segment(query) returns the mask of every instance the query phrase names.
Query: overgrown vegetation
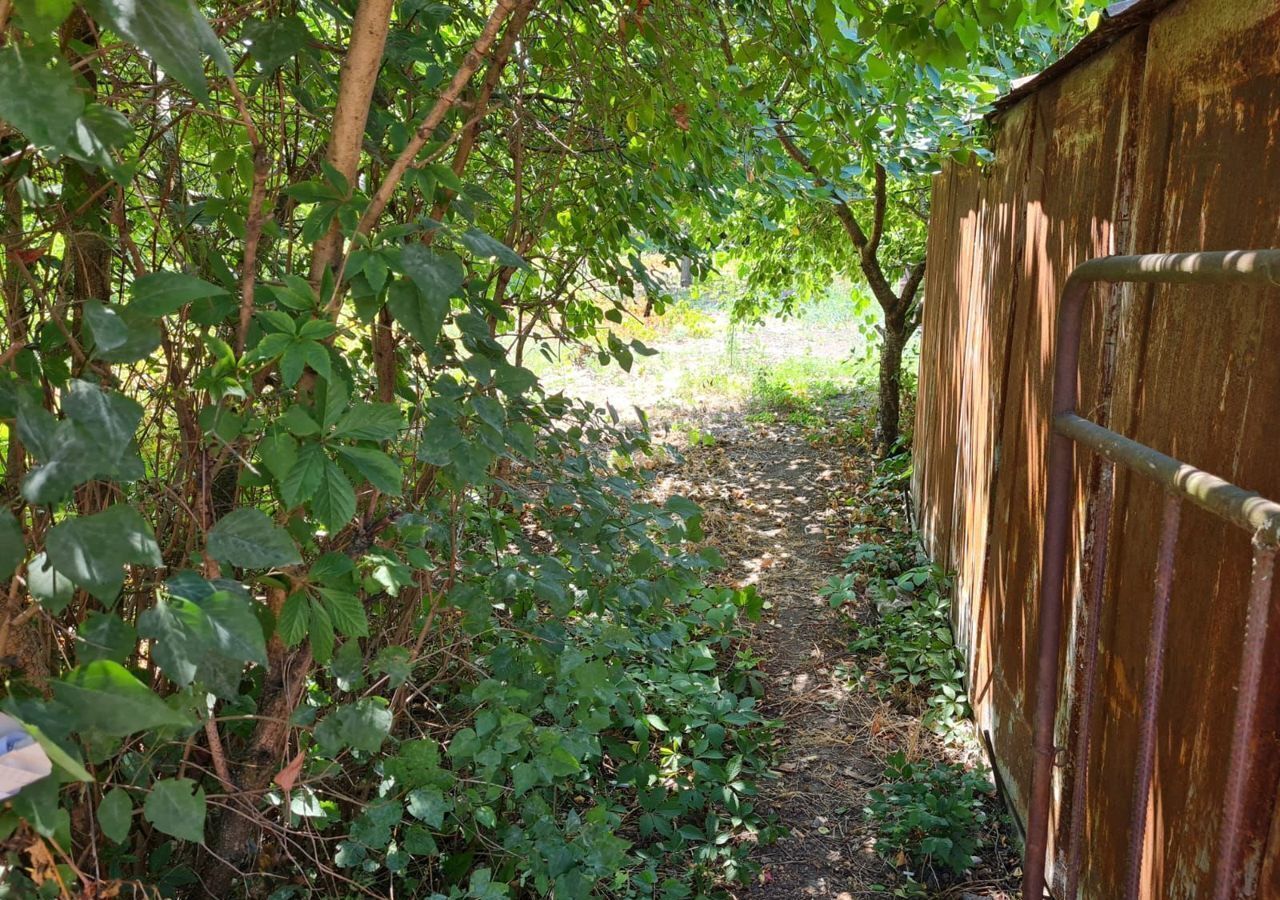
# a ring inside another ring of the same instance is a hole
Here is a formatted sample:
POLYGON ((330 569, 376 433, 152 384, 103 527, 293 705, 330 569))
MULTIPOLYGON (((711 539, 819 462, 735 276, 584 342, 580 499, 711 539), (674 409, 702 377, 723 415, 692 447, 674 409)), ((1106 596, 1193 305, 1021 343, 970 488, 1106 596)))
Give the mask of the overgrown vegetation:
POLYGON ((960 876, 974 864, 988 812, 986 808, 993 789, 985 774, 957 764, 911 762, 900 752, 889 757, 884 774, 887 783, 872 792, 866 812, 877 828, 877 851, 896 866, 911 869, 913 877, 894 893, 898 896, 928 895, 921 881, 936 880, 939 875, 960 876))
POLYGON ((923 561, 903 506, 910 458, 904 453, 881 462, 868 492, 856 501, 859 522, 852 530, 858 543, 844 561, 845 574, 832 577, 822 592, 832 607, 847 612, 853 636, 849 648, 863 661, 857 679, 907 712, 918 717, 937 745, 923 738, 887 756, 880 786, 871 792, 864 814, 876 833, 875 851, 900 872, 901 881, 882 888, 896 897, 921 897, 966 875, 990 841, 1002 840, 994 789, 972 732, 963 658, 956 645, 950 622, 950 577, 937 566, 923 561), (965 761, 956 763, 947 757, 957 755, 965 761))
MULTIPOLYGON (((0 349, 2 707, 52 761, 53 773, 26 786, 0 812, 0 867, 10 896, 415 896, 485 900, 514 896, 710 897, 746 873, 745 849, 773 832, 753 806, 771 729, 755 710, 756 683, 735 639, 761 598, 711 585, 697 508, 679 499, 650 503, 644 473, 649 437, 541 385, 529 358, 568 345, 626 373, 653 351, 625 325, 639 310, 682 312, 641 251, 710 271, 711 237, 746 215, 759 234, 775 232, 769 211, 796 198, 851 214, 852 184, 875 186, 861 260, 899 247, 887 185, 922 177, 946 156, 968 157, 974 132, 962 107, 985 102, 1020 62, 1043 51, 1063 19, 1055 4, 790 2, 581 4, 554 0, 289 0, 250 4, 186 0, 0 1, 0 230, 5 343, 0 349)), ((892 267, 860 268, 876 296, 892 267)))

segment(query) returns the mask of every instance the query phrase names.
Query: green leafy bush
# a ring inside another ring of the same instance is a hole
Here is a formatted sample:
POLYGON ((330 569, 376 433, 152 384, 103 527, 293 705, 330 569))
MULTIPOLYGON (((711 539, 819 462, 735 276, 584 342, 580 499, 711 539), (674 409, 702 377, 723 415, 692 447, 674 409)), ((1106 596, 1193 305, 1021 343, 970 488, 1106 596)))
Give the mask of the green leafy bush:
POLYGON ((926 872, 959 875, 972 867, 987 817, 984 806, 993 789, 984 774, 953 764, 925 764, 908 762, 904 754, 899 751, 888 758, 885 771, 886 784, 871 792, 865 815, 875 828, 877 853, 897 867, 913 870, 917 875, 926 872))
POLYGON ((955 644, 950 622, 950 579, 935 565, 911 568, 895 578, 878 578, 871 581, 868 590, 878 614, 874 624, 857 626, 858 634, 851 647, 857 652, 883 658, 889 682, 921 698, 926 706, 925 721, 934 730, 945 733, 971 714, 964 686, 965 673, 962 655, 955 644))

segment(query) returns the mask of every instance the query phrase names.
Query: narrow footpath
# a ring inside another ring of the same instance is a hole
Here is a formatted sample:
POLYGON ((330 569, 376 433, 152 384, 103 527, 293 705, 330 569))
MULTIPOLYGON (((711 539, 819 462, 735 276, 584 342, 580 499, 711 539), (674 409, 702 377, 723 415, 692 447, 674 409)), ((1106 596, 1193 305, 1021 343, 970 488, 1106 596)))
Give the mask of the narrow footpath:
MULTIPOLYGON (((736 900, 853 900, 924 895, 894 893, 902 878, 875 850, 874 834, 864 815, 869 792, 882 785, 886 756, 902 750, 909 759, 934 756, 941 750, 920 721, 867 678, 850 646, 853 636, 848 618, 831 608, 821 591, 857 542, 850 532, 862 514, 850 499, 863 496, 874 465, 864 452, 813 441, 814 431, 786 423, 762 424, 744 420, 740 413, 722 413, 701 426, 704 439, 686 450, 684 463, 662 474, 659 490, 683 493, 704 507, 707 536, 729 563, 721 578, 735 587, 755 586, 769 604, 749 643, 762 671, 764 713, 781 722, 775 780, 760 784, 760 802, 787 829, 787 835, 754 855, 762 870, 754 885, 734 889, 736 900)), ((983 849, 983 860, 965 882, 928 895, 956 900, 1007 899, 1017 856, 1002 835, 983 849)))
POLYGON ((705 507, 707 535, 730 563, 723 578, 735 586, 754 585, 771 605, 756 628, 753 649, 765 674, 764 707, 768 715, 784 722, 776 781, 761 784, 762 801, 788 829, 790 835, 757 853, 762 872, 756 886, 736 892, 741 900, 820 898, 835 900, 888 895, 876 886, 892 880, 891 868, 874 854, 871 832, 862 819, 868 791, 878 785, 884 756, 898 747, 903 736, 888 733, 895 718, 885 703, 852 686, 845 672, 855 662, 848 650, 849 628, 818 593, 848 550, 839 496, 850 493, 855 475, 844 451, 812 446, 798 426, 745 424, 735 417, 710 427, 715 444, 689 449, 686 464, 672 478, 671 490, 682 491, 705 507))

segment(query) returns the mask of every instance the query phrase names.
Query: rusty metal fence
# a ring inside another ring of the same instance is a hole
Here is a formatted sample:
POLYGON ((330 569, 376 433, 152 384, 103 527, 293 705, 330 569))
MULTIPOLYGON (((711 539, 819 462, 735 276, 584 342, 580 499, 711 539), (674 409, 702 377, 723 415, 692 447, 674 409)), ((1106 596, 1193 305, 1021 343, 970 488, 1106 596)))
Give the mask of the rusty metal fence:
MULTIPOLYGON (((1154 762, 1157 718, 1161 700, 1172 583, 1182 500, 1189 501, 1250 533, 1255 545, 1250 593, 1241 645, 1241 662, 1214 879, 1213 900, 1228 900, 1240 890, 1239 843, 1251 751, 1257 742, 1257 713, 1277 545, 1280 541, 1280 505, 1094 423, 1077 414, 1082 315, 1090 286, 1096 282, 1231 283, 1280 287, 1280 250, 1104 257, 1076 266, 1066 283, 1058 319, 1054 371, 1053 428, 1048 461, 1049 478, 1043 541, 1034 740, 1035 760, 1027 826, 1023 897, 1040 898, 1044 891, 1053 768, 1060 757, 1054 733, 1059 691, 1058 679, 1076 444, 1161 485, 1167 493, 1161 526, 1141 702, 1141 715, 1126 858, 1125 898, 1139 897, 1154 762)), ((1078 692, 1082 709, 1075 723, 1071 764, 1075 767, 1065 899, 1078 896, 1087 763, 1096 708, 1097 624, 1100 619, 1106 555, 1095 558, 1078 692)), ((1099 512, 1109 523, 1110 503, 1106 503, 1099 512)))
POLYGON ((955 572, 954 631, 967 656, 969 695, 1009 804, 1033 833, 1049 890, 1058 898, 1280 898, 1280 615, 1257 625, 1266 565, 1242 528, 1191 500, 1170 503, 1166 483, 1119 461, 1133 443, 1159 450, 1165 475, 1208 498, 1229 497, 1229 482, 1280 500, 1280 303, 1262 268, 1242 281, 1168 283, 1164 276, 1090 283, 1090 301, 1079 308, 1078 420, 1059 415, 1054 390, 1058 314, 1069 275, 1087 260, 1165 251, 1280 246, 1280 4, 1270 0, 1140 0, 1105 24, 1045 76, 1017 89, 992 120, 994 161, 980 166, 949 166, 934 180, 912 477, 917 519, 932 557, 955 572), (1261 684, 1252 719, 1238 725, 1238 686, 1261 684), (1060 559, 1045 558, 1045 526, 1063 520, 1060 559), (1042 609, 1041 591, 1048 573, 1062 585, 1055 609, 1042 609), (1050 462, 1051 446, 1065 441, 1074 446, 1069 463, 1050 462), (1039 653, 1040 628, 1056 621, 1047 646, 1039 653), (1174 461, 1220 476, 1221 484, 1174 461))

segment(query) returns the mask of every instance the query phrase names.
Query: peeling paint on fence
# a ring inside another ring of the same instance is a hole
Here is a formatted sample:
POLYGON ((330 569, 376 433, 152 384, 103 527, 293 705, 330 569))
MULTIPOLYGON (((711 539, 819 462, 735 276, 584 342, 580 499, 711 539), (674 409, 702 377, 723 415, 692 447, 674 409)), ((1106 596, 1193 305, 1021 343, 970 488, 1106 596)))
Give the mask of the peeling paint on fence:
MULTIPOLYGON (((1280 246, 1280 8, 1265 0, 1137 3, 1111 24, 1105 42, 1025 89, 994 117, 995 163, 985 168, 948 167, 934 182, 913 486, 921 527, 932 555, 957 571, 956 632, 969 658, 970 693, 1016 812, 1025 817, 1032 760, 1030 726, 1056 301, 1072 267, 1100 255, 1280 246)), ((1264 495, 1280 496, 1280 292, 1246 288, 1101 286, 1084 324, 1080 409, 1093 420, 1264 495)), ((1083 791, 1081 897, 1122 896, 1141 693, 1163 498, 1158 487, 1118 472, 1112 480, 1096 457, 1078 453, 1067 601, 1070 619, 1061 654, 1065 695, 1057 728, 1063 746, 1072 720, 1079 645, 1091 607, 1084 591, 1099 552, 1106 548, 1094 729, 1086 764, 1059 769, 1050 848, 1056 893, 1063 889, 1073 780, 1088 771, 1083 791), (1100 532, 1098 509, 1105 490, 1115 498, 1109 526, 1100 532)), ((1252 558, 1247 535, 1190 506, 1182 519, 1171 598, 1166 679, 1159 716, 1141 897, 1209 896, 1252 558)), ((1254 897, 1280 896, 1280 617, 1273 616, 1264 675, 1263 727, 1244 825, 1245 880, 1254 897)))

